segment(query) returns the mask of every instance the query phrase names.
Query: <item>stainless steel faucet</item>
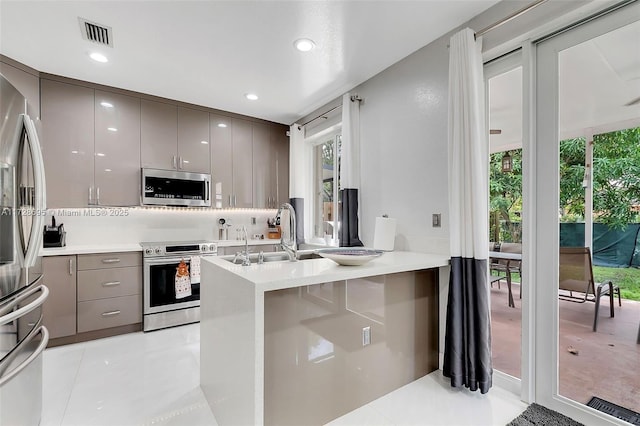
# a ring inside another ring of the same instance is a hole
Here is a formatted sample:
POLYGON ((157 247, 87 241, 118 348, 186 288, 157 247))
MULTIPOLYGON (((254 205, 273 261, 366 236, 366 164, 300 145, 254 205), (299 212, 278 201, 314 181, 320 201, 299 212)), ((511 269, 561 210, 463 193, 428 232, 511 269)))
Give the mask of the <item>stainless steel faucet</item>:
POLYGON ((249 252, 248 247, 248 237, 247 233, 246 226, 242 226, 242 231, 244 238, 243 237, 245 244, 244 252, 238 252, 236 253, 232 263, 236 264, 236 260, 241 259, 242 259, 242 266, 250 266, 251 264, 249 252))
POLYGON ((287 254, 290 261, 297 261, 296 227, 296 222, 295 211, 292 205, 288 203, 283 203, 279 208, 276 215, 278 219, 281 217, 281 213, 283 209, 287 209, 289 212, 289 241, 285 241, 284 236, 284 232, 281 236, 281 245, 283 249, 287 254))

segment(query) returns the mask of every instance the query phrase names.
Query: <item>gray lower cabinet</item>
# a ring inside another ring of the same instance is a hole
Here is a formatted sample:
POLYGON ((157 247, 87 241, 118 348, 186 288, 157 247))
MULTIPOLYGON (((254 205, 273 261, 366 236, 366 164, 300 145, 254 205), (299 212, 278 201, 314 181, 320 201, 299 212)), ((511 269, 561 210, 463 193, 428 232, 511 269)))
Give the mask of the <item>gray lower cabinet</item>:
POLYGON ((50 338, 55 338, 76 335, 76 255, 70 256, 60 256, 44 257, 42 260, 42 267, 44 276, 43 282, 50 290, 49 296, 44 305, 42 310, 43 318, 43 322, 50 334, 50 338))
POLYGON ((78 280, 77 327, 79 333, 138 323, 142 322, 142 263, 141 254, 137 252, 114 253, 83 255, 78 255, 78 280))

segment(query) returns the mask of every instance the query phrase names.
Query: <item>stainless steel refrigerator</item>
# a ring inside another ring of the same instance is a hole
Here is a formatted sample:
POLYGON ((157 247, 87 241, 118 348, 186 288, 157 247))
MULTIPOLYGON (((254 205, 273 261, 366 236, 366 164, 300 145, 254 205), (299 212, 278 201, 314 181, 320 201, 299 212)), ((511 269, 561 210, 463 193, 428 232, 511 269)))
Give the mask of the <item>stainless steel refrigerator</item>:
POLYGON ((48 332, 42 324, 42 306, 48 295, 48 289, 41 284, 42 276, 38 269, 46 209, 44 167, 41 151, 34 122, 27 114, 25 98, 0 74, 0 336, 0 426, 23 426, 40 424, 42 405, 42 354, 48 342, 48 332))

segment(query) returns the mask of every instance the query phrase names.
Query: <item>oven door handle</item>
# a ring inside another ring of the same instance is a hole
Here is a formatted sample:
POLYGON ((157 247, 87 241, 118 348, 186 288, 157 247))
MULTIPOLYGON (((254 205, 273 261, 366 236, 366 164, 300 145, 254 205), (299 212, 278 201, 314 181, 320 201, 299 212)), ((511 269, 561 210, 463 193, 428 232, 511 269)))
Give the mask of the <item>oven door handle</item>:
POLYGON ((184 260, 185 262, 189 262, 191 256, 177 256, 175 257, 170 257, 150 258, 144 259, 143 263, 150 265, 160 265, 174 263, 179 263, 184 260))

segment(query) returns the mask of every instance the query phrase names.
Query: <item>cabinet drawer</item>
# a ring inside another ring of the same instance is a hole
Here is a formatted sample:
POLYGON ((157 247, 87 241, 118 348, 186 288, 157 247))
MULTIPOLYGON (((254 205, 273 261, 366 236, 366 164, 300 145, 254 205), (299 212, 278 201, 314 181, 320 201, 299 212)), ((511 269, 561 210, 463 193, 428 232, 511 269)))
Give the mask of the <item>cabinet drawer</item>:
POLYGON ((107 268, 119 268, 133 266, 138 266, 142 264, 141 252, 123 252, 119 253, 106 253, 100 254, 78 255, 77 270, 87 270, 107 268))
POLYGON ((77 292, 78 301, 85 301, 99 299, 141 294, 142 290, 142 267, 138 266, 130 267, 101 269, 78 271, 77 292))
POLYGON ((131 295, 97 300, 78 302, 77 307, 77 327, 78 333, 130 324, 140 323, 142 320, 142 299, 141 295, 131 295))

